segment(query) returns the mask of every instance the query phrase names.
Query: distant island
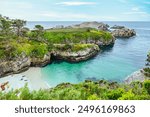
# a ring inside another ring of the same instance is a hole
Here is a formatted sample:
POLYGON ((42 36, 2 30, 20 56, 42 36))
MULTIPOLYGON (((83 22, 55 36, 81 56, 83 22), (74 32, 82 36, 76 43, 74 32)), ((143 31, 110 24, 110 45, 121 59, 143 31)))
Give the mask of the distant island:
MULTIPOLYGON (((51 62, 60 60, 69 62, 74 63, 85 61, 95 56, 100 52, 102 47, 110 46, 114 44, 116 39, 119 38, 127 39, 136 35, 135 29, 129 29, 123 26, 116 26, 111 27, 107 24, 100 22, 86 22, 76 25, 66 27, 62 26, 55 27, 48 29, 44 29, 44 27, 40 25, 35 25, 35 28, 32 30, 24 26, 26 25, 26 21, 18 19, 11 19, 7 17, 0 16, 0 78, 6 76, 20 73, 27 70, 31 67, 43 67, 51 63, 51 62)), ((148 80, 150 76, 150 70, 149 66, 150 58, 150 54, 148 54, 147 67, 141 70, 140 73, 145 77, 141 79, 135 78, 143 82, 134 82, 133 76, 128 78, 126 81, 127 84, 120 84, 116 82, 110 82, 103 80, 95 82, 88 80, 83 83, 75 85, 68 83, 61 84, 54 88, 50 89, 30 92, 27 86, 17 91, 11 91, 12 97, 6 96, 9 94, 0 92, 0 99, 150 99, 150 80, 148 80), (22 92, 21 93, 20 97, 17 97, 18 92, 22 92), (26 93, 24 96, 24 92, 26 93)), ((10 82, 5 82, 4 84, 0 84, 2 91, 5 90, 5 86, 7 86, 10 82)))

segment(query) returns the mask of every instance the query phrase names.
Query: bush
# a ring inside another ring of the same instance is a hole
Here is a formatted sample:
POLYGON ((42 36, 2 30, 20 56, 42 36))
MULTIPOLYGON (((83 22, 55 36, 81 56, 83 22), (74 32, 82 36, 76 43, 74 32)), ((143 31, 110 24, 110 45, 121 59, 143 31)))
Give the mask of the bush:
POLYGON ((150 96, 150 80, 146 80, 144 83, 144 87, 145 89, 148 93, 150 96))
MULTIPOLYGON (((150 81, 146 81, 139 87, 134 88, 134 91, 133 89, 133 85, 124 84, 124 85, 117 83, 118 88, 114 88, 112 89, 108 82, 103 80, 104 81, 98 82, 94 82, 90 81, 77 84, 64 83, 57 86, 51 89, 40 90, 36 91, 30 91, 27 86, 28 85, 24 85, 26 86, 18 90, 12 91, 5 93, 0 92, 0 99, 3 100, 11 100, 15 99, 28 100, 101 100, 109 100, 107 99, 116 100, 141 100, 145 99, 146 100, 150 100, 150 81), (141 90, 142 88, 143 90, 142 92, 141 90), (104 83, 103 84, 103 85, 100 84, 104 83)), ((141 83, 138 82, 134 82, 134 85, 137 86, 141 83)))

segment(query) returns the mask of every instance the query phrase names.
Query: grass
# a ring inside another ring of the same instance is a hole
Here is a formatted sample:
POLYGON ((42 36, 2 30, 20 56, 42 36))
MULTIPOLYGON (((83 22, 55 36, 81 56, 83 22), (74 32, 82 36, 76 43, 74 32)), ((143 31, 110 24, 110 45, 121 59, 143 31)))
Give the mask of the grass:
POLYGON ((104 42, 108 42, 106 41, 112 40, 113 37, 112 36, 109 32, 99 31, 98 30, 83 28, 85 29, 56 29, 48 30, 44 33, 44 37, 47 41, 48 39, 48 42, 53 43, 81 43, 83 41, 86 43, 87 40, 93 40, 97 41, 98 40, 104 42))

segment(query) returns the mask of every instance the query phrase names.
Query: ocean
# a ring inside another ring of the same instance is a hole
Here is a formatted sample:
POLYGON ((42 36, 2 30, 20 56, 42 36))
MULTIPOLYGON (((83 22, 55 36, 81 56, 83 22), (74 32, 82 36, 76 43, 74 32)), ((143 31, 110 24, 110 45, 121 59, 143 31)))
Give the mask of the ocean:
MULTIPOLYGON (((102 52, 99 52, 99 54, 93 58, 87 61, 78 63, 59 62, 55 62, 41 69, 43 70, 41 71, 43 80, 47 82, 50 86, 55 86, 61 83, 65 83, 68 82, 73 83, 77 83, 82 82, 86 80, 97 80, 104 79, 112 81, 116 81, 120 82, 124 81, 127 76, 136 71, 144 67, 146 62, 147 54, 150 49, 150 22, 103 22, 109 24, 110 26, 117 25, 122 25, 127 27, 132 28, 137 32, 137 36, 128 39, 124 39, 118 38, 113 46, 102 49, 102 52)), ((44 28, 49 28, 61 25, 67 26, 82 23, 77 21, 71 22, 66 22, 28 22, 27 25, 32 30, 35 24, 39 24, 44 26, 44 28)))

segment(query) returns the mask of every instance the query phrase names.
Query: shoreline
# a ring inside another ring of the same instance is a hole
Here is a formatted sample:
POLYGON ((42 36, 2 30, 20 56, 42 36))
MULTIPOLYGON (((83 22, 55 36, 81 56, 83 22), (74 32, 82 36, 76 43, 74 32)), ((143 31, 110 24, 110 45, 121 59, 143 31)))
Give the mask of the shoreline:
POLYGON ((42 79, 41 70, 41 68, 35 67, 30 67, 29 70, 26 71, 18 74, 15 74, 0 78, 0 84, 4 84, 4 83, 8 82, 8 85, 6 86, 4 91, 12 91, 10 90, 14 89, 12 90, 19 89, 25 86, 26 82, 28 85, 28 87, 31 91, 34 90, 47 89, 51 87, 42 79))
POLYGON ((143 69, 139 69, 141 70, 138 70, 132 73, 125 78, 124 83, 126 84, 130 84, 131 82, 138 81, 142 82, 146 79, 145 76, 141 71, 143 69))

